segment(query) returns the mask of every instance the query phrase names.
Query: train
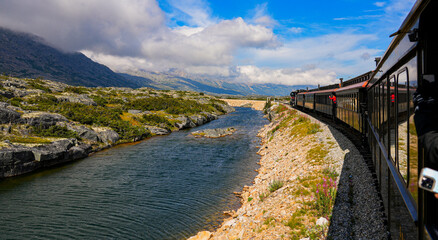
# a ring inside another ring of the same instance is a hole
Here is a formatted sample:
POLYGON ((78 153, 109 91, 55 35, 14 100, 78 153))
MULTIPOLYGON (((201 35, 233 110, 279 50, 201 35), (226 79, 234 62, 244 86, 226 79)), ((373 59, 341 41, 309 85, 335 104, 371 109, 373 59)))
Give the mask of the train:
POLYGON ((437 59, 438 55, 437 46, 438 42, 435 24, 438 17, 438 1, 424 0, 417 0, 409 13, 398 30, 392 35, 393 39, 382 57, 376 59, 376 68, 357 77, 339 83, 308 90, 297 90, 291 92, 290 104, 294 107, 330 117, 338 124, 346 124, 354 131, 359 132, 368 143, 377 180, 377 186, 382 197, 385 215, 387 219, 387 228, 390 238, 407 239, 438 239, 438 201, 431 192, 425 191, 418 187, 418 177, 422 168, 431 166, 431 159, 427 159, 424 153, 424 148, 418 138, 414 121, 415 111, 413 100, 415 91, 425 91, 434 92, 438 97, 438 89, 425 89, 424 85, 433 86, 438 69, 437 59))

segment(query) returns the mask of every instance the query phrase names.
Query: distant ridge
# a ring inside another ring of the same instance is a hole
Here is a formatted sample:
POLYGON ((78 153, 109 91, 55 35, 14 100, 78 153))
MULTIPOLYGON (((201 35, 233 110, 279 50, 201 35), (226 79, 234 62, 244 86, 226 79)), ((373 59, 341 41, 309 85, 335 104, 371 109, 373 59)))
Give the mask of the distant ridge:
POLYGON ((147 87, 166 90, 177 90, 203 92, 210 94, 223 95, 261 95, 284 96, 288 95, 295 87, 284 85, 265 83, 267 84, 254 84, 237 82, 233 79, 217 77, 187 74, 182 70, 172 69, 167 72, 153 72, 140 70, 136 71, 121 73, 116 73, 104 65, 95 62, 79 52, 73 53, 67 53, 57 49, 44 42, 44 40, 32 34, 17 32, 1 27, 0 28, 0 74, 9 75, 14 77, 29 78, 42 78, 65 83, 71 85, 77 86, 94 87, 100 86, 105 87, 128 87, 132 88, 147 87))
POLYGON ((65 53, 45 43, 38 37, 30 34, 17 32, 4 28, 0 27, 0 73, 17 77, 35 78, 40 77, 65 83, 72 85, 92 87, 101 86, 107 87, 111 86, 136 88, 141 86, 115 73, 107 67, 93 61, 81 53, 65 53))

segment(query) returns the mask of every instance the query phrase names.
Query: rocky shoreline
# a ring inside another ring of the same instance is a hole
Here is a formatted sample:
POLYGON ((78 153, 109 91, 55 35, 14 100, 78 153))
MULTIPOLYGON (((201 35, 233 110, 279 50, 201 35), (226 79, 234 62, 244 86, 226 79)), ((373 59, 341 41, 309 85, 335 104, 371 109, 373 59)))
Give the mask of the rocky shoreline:
POLYGON ((74 87, 53 81, 34 79, 23 79, 0 76, 0 179, 16 176, 87 157, 92 153, 124 143, 136 142, 152 136, 169 134, 173 131, 196 127, 217 119, 219 115, 235 111, 232 107, 214 97, 198 93, 178 91, 160 91, 146 88, 142 89, 118 88, 96 88, 74 87))
POLYGON ((227 211, 228 218, 223 223, 215 232, 203 231, 190 238, 190 240, 209 239, 357 239, 386 239, 386 234, 383 213, 379 210, 380 204, 378 194, 373 186, 372 176, 358 151, 348 139, 334 129, 302 113, 284 106, 275 105, 268 110, 269 114, 272 119, 271 123, 260 130, 259 135, 262 139, 262 144, 258 153, 261 157, 259 164, 258 174, 254 181, 252 186, 244 186, 242 192, 236 193, 240 198, 242 205, 237 211, 227 211), (336 190, 336 199, 328 209, 329 213, 321 213, 317 205, 317 193, 330 182, 333 187, 329 190, 336 190))
MULTIPOLYGON (((119 135, 114 131, 108 128, 91 128, 70 122, 62 115, 43 112, 34 112, 21 115, 17 112, 0 106, 0 114, 3 120, 7 120, 10 123, 18 123, 39 126, 44 126, 48 127, 56 125, 61 126, 67 126, 68 129, 77 133, 81 138, 87 140, 82 142, 75 138, 56 140, 48 144, 32 146, 28 146, 21 144, 16 144, 6 141, 0 149, 0 179, 9 177, 18 176, 38 170, 62 164, 84 158, 93 153, 118 145, 119 135)), ((205 116, 201 115, 188 117, 179 117, 175 125, 176 129, 179 130, 196 127, 217 119, 219 116, 212 114, 205 114, 205 116)), ((168 129, 151 126, 146 126, 153 135, 166 135, 171 133, 172 131, 168 129)), ((137 136, 132 142, 143 140, 146 136, 137 136)), ((0 103, 3 106, 7 106, 7 103, 0 103)), ((9 129, 1 129, 7 132, 9 129)))

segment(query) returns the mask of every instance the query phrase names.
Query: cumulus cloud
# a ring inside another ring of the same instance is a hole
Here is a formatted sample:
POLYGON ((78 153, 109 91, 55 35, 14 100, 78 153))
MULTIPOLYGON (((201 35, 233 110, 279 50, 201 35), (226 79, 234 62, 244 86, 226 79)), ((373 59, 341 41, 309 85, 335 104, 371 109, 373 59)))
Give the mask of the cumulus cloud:
POLYGON ((72 51, 87 49, 117 55, 137 55, 143 40, 161 29, 165 23, 165 17, 155 0, 126 0, 122 1, 114 0, 77 0, 73 1, 65 0, 21 0, 19 1, 1 1, 0 14, 0 24, 4 26, 15 30, 33 33, 42 37, 52 44, 65 50, 72 51))
MULTIPOLYGON (((49 43, 67 51, 80 51, 92 59, 108 66, 113 70, 121 72, 140 69, 154 71, 164 71, 175 68, 194 74, 228 77, 237 81, 244 81, 250 83, 277 83, 290 85, 315 84, 329 84, 335 82, 338 74, 362 73, 371 69, 373 64, 369 59, 383 50, 366 47, 364 42, 378 39, 376 35, 348 32, 311 37, 299 37, 286 40, 275 35, 273 29, 280 24, 268 14, 268 4, 257 5, 250 13, 248 18, 220 19, 213 17, 206 0, 190 0, 186 1, 170 0, 171 10, 165 13, 155 0, 29 0, 12 1, 0 0, 0 25, 16 30, 33 33, 44 38, 49 43), (177 21, 185 22, 185 26, 178 26, 177 21)), ((386 11, 405 11, 404 4, 414 0, 395 0, 381 6, 386 11)), ((299 34, 304 30, 298 27, 289 27, 288 32, 299 34)))
POLYGON ((289 69, 287 68, 281 69, 261 68, 251 65, 246 66, 240 66, 236 69, 239 74, 239 80, 246 81, 252 83, 269 83, 289 85, 314 85, 319 83, 324 85, 329 84, 336 82, 336 73, 333 71, 317 68, 297 68, 289 69))

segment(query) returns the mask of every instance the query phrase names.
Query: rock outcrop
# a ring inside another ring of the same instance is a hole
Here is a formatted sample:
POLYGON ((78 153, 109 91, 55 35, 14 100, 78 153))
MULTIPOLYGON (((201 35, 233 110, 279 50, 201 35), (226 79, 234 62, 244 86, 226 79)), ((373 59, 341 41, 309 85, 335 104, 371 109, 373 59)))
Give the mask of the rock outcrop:
POLYGON ((59 122, 67 122, 67 119, 63 116, 59 114, 54 113, 42 112, 30 112, 32 113, 27 113, 22 115, 21 118, 23 122, 23 123, 28 124, 32 126, 37 126, 41 127, 45 129, 57 124, 59 122))
POLYGON ((0 149, 0 178, 15 176, 34 171, 40 168, 48 167, 87 157, 92 149, 90 145, 78 143, 76 139, 64 139, 46 145, 42 145, 34 147, 16 146, 15 145, 9 148, 0 149))
POLYGON ((212 129, 208 129, 197 131, 192 132, 192 136, 193 135, 197 137, 217 138, 230 135, 236 131, 236 129, 232 127, 229 128, 222 128, 212 129))
POLYGON ((0 124, 10 123, 14 123, 18 121, 19 120, 21 115, 17 112, 12 110, 5 107, 1 107, 0 105, 0 124))

